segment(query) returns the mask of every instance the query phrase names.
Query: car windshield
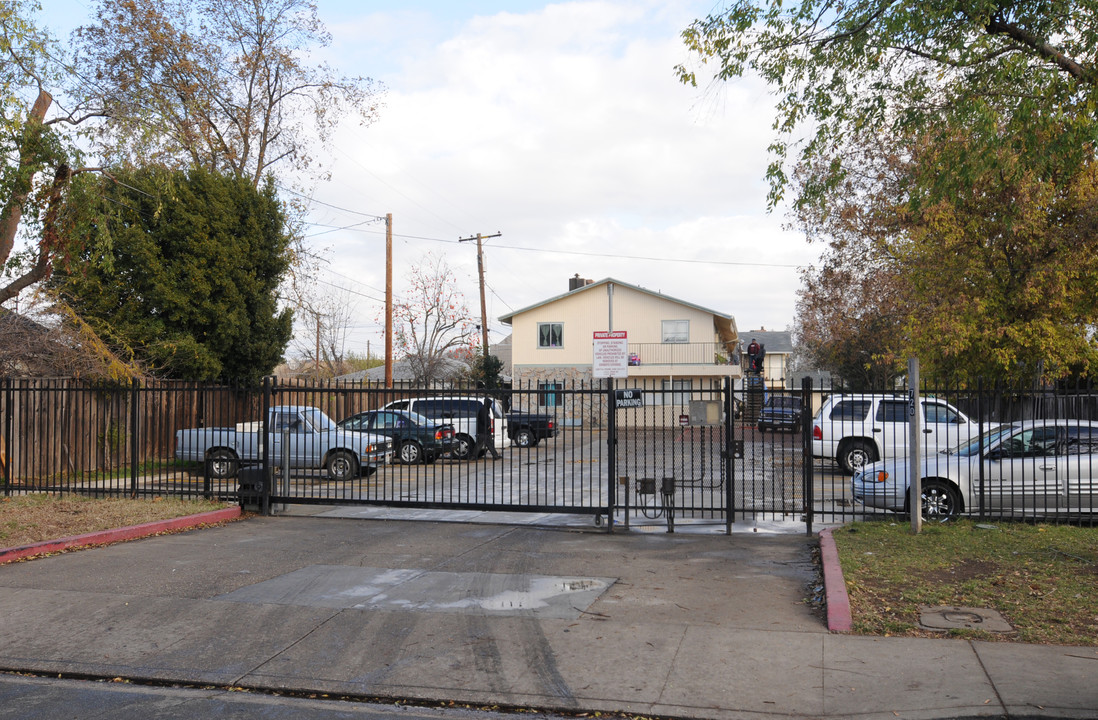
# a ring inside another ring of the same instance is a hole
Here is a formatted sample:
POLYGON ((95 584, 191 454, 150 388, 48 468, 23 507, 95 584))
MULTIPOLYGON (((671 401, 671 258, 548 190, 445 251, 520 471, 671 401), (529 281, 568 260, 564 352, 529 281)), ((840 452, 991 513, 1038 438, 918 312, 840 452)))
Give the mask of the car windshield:
POLYGON ((316 408, 305 411, 303 414, 315 431, 319 432, 336 430, 338 426, 328 416, 316 408))
POLYGON ((1013 426, 1009 425, 1004 425, 986 431, 980 436, 965 440, 957 446, 945 451, 947 454, 963 456, 973 456, 979 453, 981 446, 986 450, 996 443, 1002 438, 1014 430, 1013 426))
POLYGON ((770 403, 772 407, 789 408, 795 408, 800 405, 799 398, 785 397, 775 397, 770 397, 770 403))

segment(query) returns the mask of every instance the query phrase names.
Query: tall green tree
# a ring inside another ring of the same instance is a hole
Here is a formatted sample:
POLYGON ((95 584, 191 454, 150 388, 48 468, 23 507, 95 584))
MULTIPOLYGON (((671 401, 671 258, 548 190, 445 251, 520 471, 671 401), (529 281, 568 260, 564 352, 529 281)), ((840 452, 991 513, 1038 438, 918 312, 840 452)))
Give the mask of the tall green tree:
POLYGON ((804 204, 797 215, 809 238, 827 243, 819 265, 806 271, 798 305, 798 322, 808 351, 822 366, 855 381, 882 360, 896 369, 901 358, 914 354, 922 359, 924 376, 967 384, 979 377, 1025 386, 1038 377, 1053 379, 1098 370, 1098 348, 1093 329, 1098 326, 1098 299, 1093 290, 1098 279, 1098 164, 1092 162, 1066 172, 1039 171, 1024 159, 1024 151, 1006 137, 996 148, 983 147, 981 141, 959 131, 953 137, 885 145, 866 139, 857 169, 849 171, 828 205, 804 204), (971 169, 968 183, 947 196, 933 190, 942 168, 953 166, 978 145, 987 162, 982 171, 971 169))
MULTIPOLYGON (((771 204, 781 201, 789 184, 791 163, 827 161, 830 171, 818 178, 819 183, 801 187, 796 202, 812 202, 840 181, 848 167, 840 148, 871 129, 905 137, 932 134, 963 126, 971 133, 985 132, 990 144, 1003 128, 1031 150, 1027 162, 1064 167, 1085 161, 1098 132, 1098 0, 738 0, 720 12, 694 22, 683 34, 685 44, 719 83, 753 73, 769 83, 778 99, 770 170, 771 204)), ((686 63, 676 68, 682 81, 696 84, 703 68, 686 63)), ((946 179, 964 181, 969 164, 982 162, 978 153, 946 175, 946 179)))
POLYGON ((931 186, 938 180, 935 170, 976 149, 986 157, 987 171, 970 173, 968 185, 947 196, 935 195, 906 204, 910 225, 905 242, 896 245, 896 265, 907 301, 906 337, 908 351, 924 359, 929 374, 967 383, 981 376, 1024 385, 1039 377, 1058 379, 1077 373, 1092 375, 1098 368, 1098 344, 1094 336, 1098 318, 1098 165, 1094 160, 1070 171, 1036 170, 1016 143, 1005 142, 991 149, 960 131, 955 137, 916 148, 911 171, 915 188, 931 186))
MULTIPOLYGON (((828 243, 821 266, 806 273, 800 309, 808 332, 836 361, 883 347, 895 354, 919 354, 926 374, 962 382, 980 375, 1019 384, 1040 375, 1050 379, 1097 367, 1093 327, 1098 326, 1098 300, 1091 291, 1096 268, 1093 218, 1098 199, 1092 188, 1098 133, 1098 0, 964 0, 908 2, 897 0, 742 0, 686 29, 683 37, 702 64, 714 63, 717 82, 755 72, 770 84, 778 98, 770 178, 772 207, 792 189, 794 211, 810 237, 828 243), (845 346, 838 353, 826 343, 836 340, 845 346)), ((697 83, 699 69, 678 67, 681 80, 697 83)))
POLYGON ((289 266, 289 241, 285 215, 270 182, 258 190, 247 180, 196 169, 186 172, 154 168, 116 172, 102 179, 98 189, 101 219, 84 245, 111 248, 106 263, 88 256, 53 276, 55 290, 103 338, 117 347, 126 347, 158 376, 190 380, 255 382, 272 370, 281 358, 291 335, 291 311, 279 308, 277 290, 289 266))

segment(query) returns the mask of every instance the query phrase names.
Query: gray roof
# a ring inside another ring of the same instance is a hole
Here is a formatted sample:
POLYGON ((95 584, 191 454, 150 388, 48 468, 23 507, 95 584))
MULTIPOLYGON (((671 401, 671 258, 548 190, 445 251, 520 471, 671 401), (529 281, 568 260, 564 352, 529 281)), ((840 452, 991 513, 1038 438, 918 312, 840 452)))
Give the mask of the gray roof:
MULTIPOLYGON (((381 365, 364 371, 359 371, 333 378, 337 381, 376 381, 380 382, 385 380, 385 366, 381 365)), ((445 379, 451 379, 461 375, 469 370, 468 364, 461 360, 447 357, 441 359, 440 363, 445 366, 445 379)), ((393 381, 411 381, 415 379, 414 373, 411 369, 410 364, 406 359, 393 362, 393 381)))
POLYGON ((767 353, 784 354, 791 354, 793 350, 791 331, 773 331, 751 330, 749 331, 741 331, 740 336, 743 343, 744 353, 748 344, 754 339, 763 346, 767 353))

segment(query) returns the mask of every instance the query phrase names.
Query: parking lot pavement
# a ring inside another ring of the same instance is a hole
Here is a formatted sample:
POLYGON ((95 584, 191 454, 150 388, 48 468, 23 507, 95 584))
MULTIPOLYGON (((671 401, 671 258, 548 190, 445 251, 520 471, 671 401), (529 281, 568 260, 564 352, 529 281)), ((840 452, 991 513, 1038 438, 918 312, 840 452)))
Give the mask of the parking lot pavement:
POLYGON ((439 704, 451 702, 578 713, 599 711, 696 718, 884 717, 931 718, 1007 715, 1090 717, 1098 706, 1094 648, 1054 648, 918 638, 879 638, 828 634, 823 619, 804 601, 807 585, 814 582, 813 540, 800 533, 707 533, 607 532, 595 528, 300 517, 254 517, 230 525, 44 558, 0 567, 0 669, 43 676, 126 679, 134 683, 179 684, 215 690, 242 687, 265 693, 284 691, 439 704))

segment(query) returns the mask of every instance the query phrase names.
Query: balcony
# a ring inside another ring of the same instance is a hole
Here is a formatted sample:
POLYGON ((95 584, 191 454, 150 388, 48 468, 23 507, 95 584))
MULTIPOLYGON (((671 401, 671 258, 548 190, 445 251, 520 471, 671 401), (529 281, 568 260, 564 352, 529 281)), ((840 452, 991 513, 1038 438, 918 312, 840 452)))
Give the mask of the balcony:
POLYGON ((628 347, 629 359, 629 376, 681 374, 723 376, 726 375, 740 375, 739 357, 728 352, 726 344, 718 342, 706 343, 629 343, 628 347))

